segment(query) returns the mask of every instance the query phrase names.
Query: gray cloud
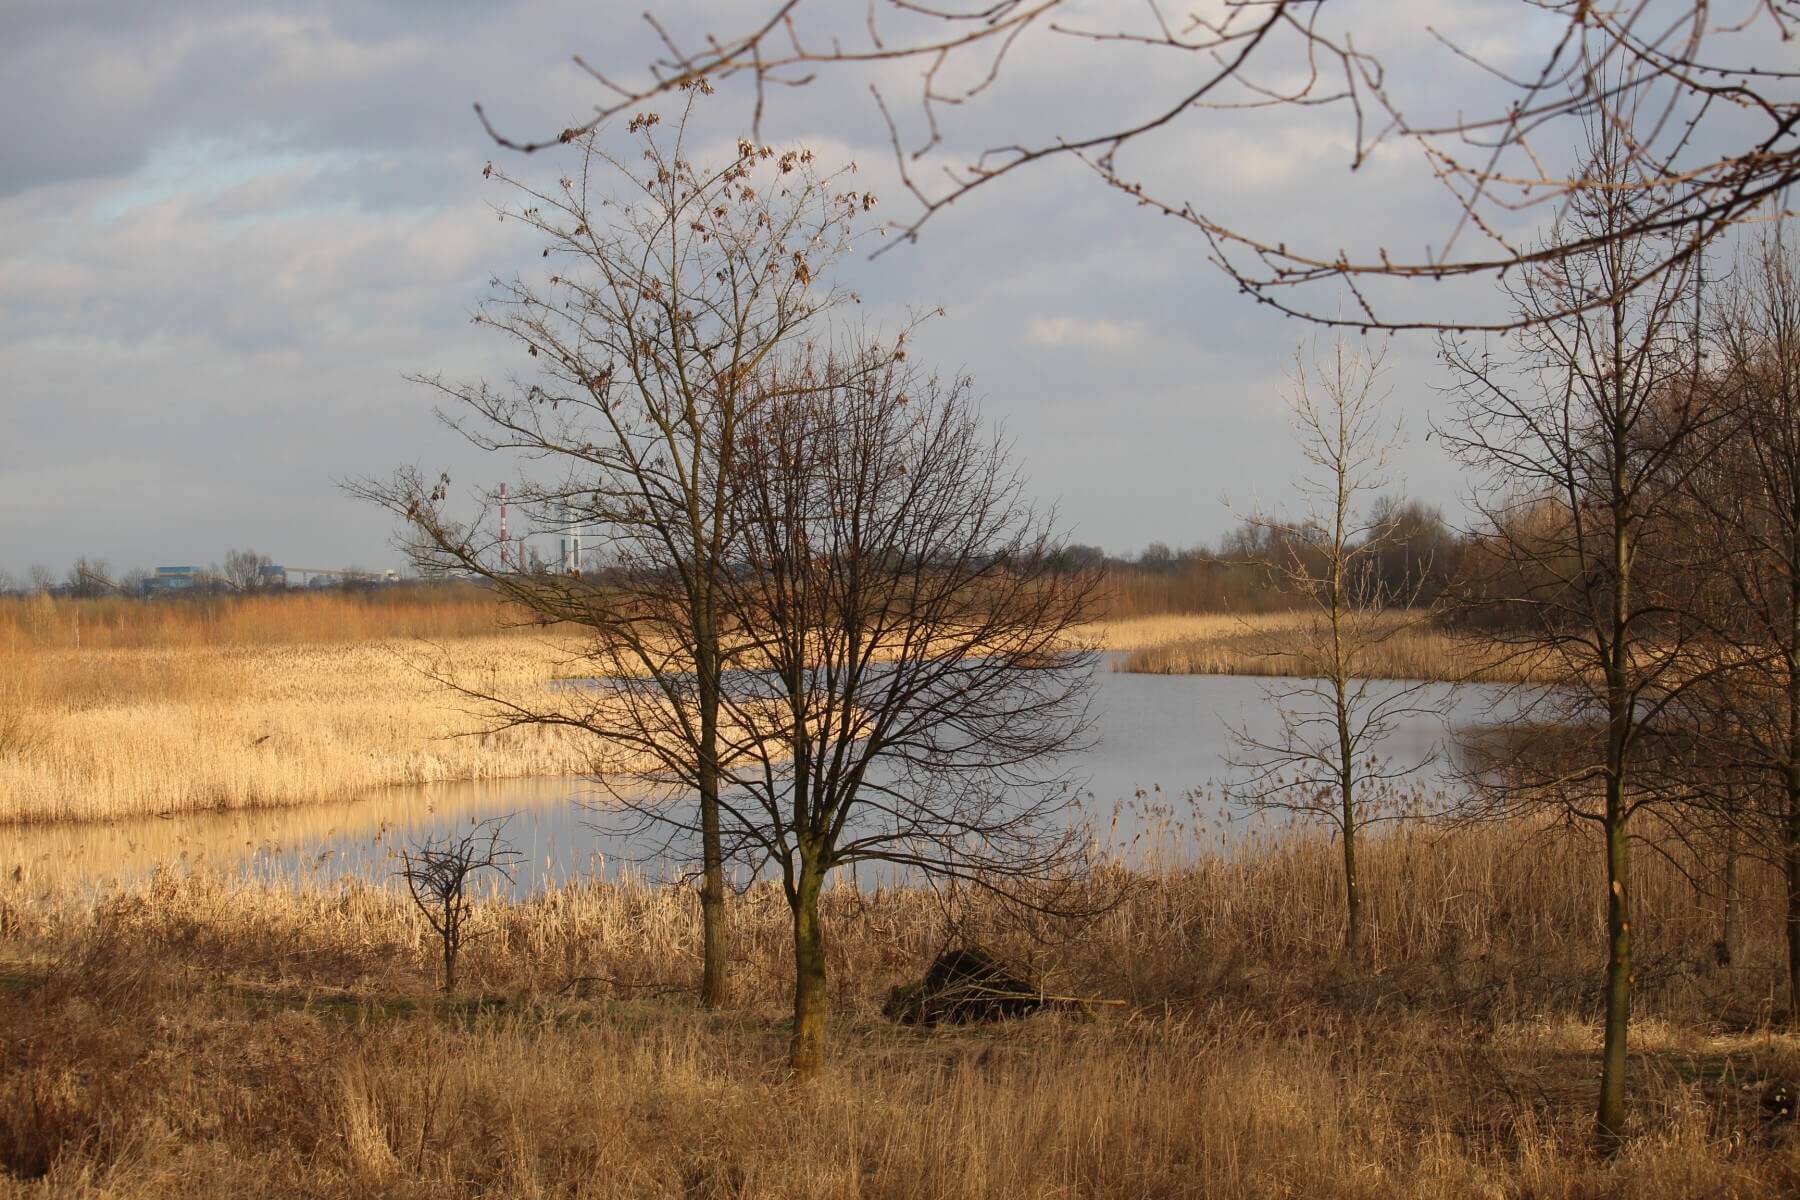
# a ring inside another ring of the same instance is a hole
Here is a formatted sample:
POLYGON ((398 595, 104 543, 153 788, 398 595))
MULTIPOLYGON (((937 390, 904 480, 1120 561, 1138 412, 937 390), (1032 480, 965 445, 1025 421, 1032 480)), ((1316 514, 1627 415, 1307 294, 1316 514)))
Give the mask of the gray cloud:
MULTIPOLYGON (((428 2, 35 0, 8 11, 0 76, 0 569, 101 554, 117 565, 209 560, 242 543, 308 565, 391 561, 384 519, 345 500, 335 481, 416 461, 467 482, 500 478, 506 466, 475 456, 432 421, 430 397, 401 378, 413 370, 496 377, 514 363, 466 320, 492 276, 530 267, 536 248, 487 207, 505 197, 479 175, 494 151, 469 112, 477 98, 510 130, 543 135, 583 116, 599 93, 568 57, 628 68, 652 53, 644 25, 586 0, 428 2)), ((1118 548, 1212 537, 1233 519, 1220 499, 1277 501, 1294 464, 1280 408, 1283 367, 1308 331, 1247 304, 1212 270, 1194 233, 1135 208, 1070 162, 976 193, 932 223, 922 243, 842 265, 870 320, 894 324, 909 307, 948 309, 920 338, 921 355, 974 374, 988 414, 1007 427, 1040 495, 1059 505, 1080 538, 1118 548)), ((1388 238, 1408 247, 1446 229, 1443 203, 1408 155, 1379 158, 1350 178, 1341 116, 1291 113, 1196 120, 1138 157, 1144 176, 1205 197, 1223 211, 1325 241, 1388 238)), ((1017 60, 991 103, 957 113, 937 162, 963 161, 992 136, 1097 127, 1189 69, 1181 60, 1117 57, 1110 82, 1059 42, 1017 60)), ((777 96, 769 133, 813 142, 826 159, 854 159, 890 217, 907 211, 883 128, 859 79, 827 75, 814 87, 777 96)), ((1396 408, 1413 427, 1402 473, 1428 499, 1454 501, 1457 477, 1421 440, 1436 399, 1430 343, 1397 342, 1391 359, 1396 408)), ((1439 64, 1416 74, 1424 91, 1453 77, 1418 32, 1441 6, 1414 0, 1378 8, 1398 53, 1439 64)), ((1501 54, 1522 41, 1493 15, 1516 4, 1470 3, 1461 31, 1501 54)), ((739 131, 743 97, 725 94, 708 115, 708 134, 724 144, 739 131)), ((553 179, 558 159, 505 159, 509 169, 553 179)), ((700 6, 663 6, 658 14, 693 29, 700 6)), ((916 87, 915 71, 888 71, 889 89, 916 87)))

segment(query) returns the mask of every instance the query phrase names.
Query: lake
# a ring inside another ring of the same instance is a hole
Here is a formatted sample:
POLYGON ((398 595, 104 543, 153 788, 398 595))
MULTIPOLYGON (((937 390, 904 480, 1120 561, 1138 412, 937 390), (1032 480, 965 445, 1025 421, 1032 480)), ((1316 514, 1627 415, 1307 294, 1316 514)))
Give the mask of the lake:
MULTIPOLYGON (((338 802, 290 808, 180 814, 91 824, 16 826, 8 831, 0 869, 21 868, 42 879, 103 881, 142 878, 158 866, 204 866, 279 881, 328 881, 343 877, 392 878, 400 850, 413 842, 507 813, 506 839, 522 854, 511 890, 519 896, 583 876, 633 869, 662 877, 680 869, 657 837, 626 833, 605 811, 604 791, 585 779, 535 779, 397 787, 338 802)), ((1279 733, 1279 719, 1265 697, 1265 688, 1295 682, 1242 676, 1126 674, 1102 668, 1095 677, 1093 747, 1067 764, 1081 781, 1082 807, 1104 842, 1126 856, 1191 852, 1195 839, 1228 840, 1244 825, 1225 821, 1218 792, 1228 775, 1233 746, 1227 722, 1263 739, 1279 733)), ((1423 713, 1402 717, 1384 748, 1398 766, 1437 755, 1439 759, 1416 774, 1415 785, 1430 790, 1447 785, 1448 730, 1489 719, 1495 689, 1441 685, 1427 691, 1445 705, 1444 716, 1423 713)))

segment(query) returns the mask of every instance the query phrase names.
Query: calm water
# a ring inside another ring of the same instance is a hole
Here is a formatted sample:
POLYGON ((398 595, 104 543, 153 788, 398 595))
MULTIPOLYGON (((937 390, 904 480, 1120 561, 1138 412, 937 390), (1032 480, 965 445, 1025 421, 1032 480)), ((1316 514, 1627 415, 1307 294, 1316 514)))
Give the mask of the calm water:
MULTIPOLYGON (((86 825, 17 828, 8 832, 0 869, 22 868, 38 877, 64 879, 141 878, 158 865, 213 867, 277 879, 392 878, 400 849, 427 836, 465 829, 474 821, 510 814, 505 837, 522 854, 511 890, 520 895, 569 879, 631 868, 664 877, 681 869, 657 836, 627 833, 594 783, 577 779, 531 779, 394 788, 346 802, 278 810, 193 814, 86 825)), ((1153 839, 1166 852, 1198 839, 1230 838, 1234 826, 1222 820, 1217 790, 1227 779, 1233 746, 1226 722, 1268 739, 1278 734, 1279 722, 1263 691, 1272 681, 1251 677, 1135 675, 1102 670, 1096 675, 1094 747, 1067 764, 1082 782, 1082 807, 1104 841, 1127 853, 1153 839)), ((1419 771, 1416 782, 1427 789, 1445 784, 1448 730, 1488 719, 1493 692, 1483 688, 1435 688, 1430 696, 1446 701, 1445 717, 1423 714, 1402 718, 1384 748, 1396 765, 1416 763, 1438 751, 1439 761, 1419 771)))

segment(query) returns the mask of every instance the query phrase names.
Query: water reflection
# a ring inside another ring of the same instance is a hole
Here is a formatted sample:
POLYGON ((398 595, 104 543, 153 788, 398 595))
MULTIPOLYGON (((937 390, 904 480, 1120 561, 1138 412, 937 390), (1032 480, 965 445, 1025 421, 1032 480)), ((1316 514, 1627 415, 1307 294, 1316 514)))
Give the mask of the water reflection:
MULTIPOLYGON (((680 847, 671 856, 665 835, 630 832, 627 821, 606 815, 604 793, 593 783, 577 779, 530 779, 390 788, 355 800, 287 809, 188 814, 103 823, 16 827, 8 832, 0 866, 51 882, 139 879, 160 865, 209 867, 273 880, 327 881, 349 875, 372 880, 392 878, 399 849, 486 818, 511 814, 505 836, 522 855, 514 889, 518 894, 631 865, 661 877, 679 869, 680 847)), ((1133 855, 1155 841, 1161 854, 1233 836, 1234 828, 1221 820, 1217 797, 1232 747, 1227 726, 1243 724, 1258 736, 1271 736, 1279 729, 1263 690, 1267 680, 1255 677, 1139 675, 1099 671, 1094 698, 1097 744, 1071 766, 1081 781, 1083 808, 1106 845, 1133 855)), ((1386 748, 1398 763, 1417 761, 1446 746, 1446 719, 1423 713, 1403 718, 1386 748)), ((1485 720, 1497 693, 1493 688, 1438 688, 1431 695, 1445 701, 1448 727, 1485 720)), ((1450 785, 1447 752, 1416 781, 1427 790, 1450 785)))

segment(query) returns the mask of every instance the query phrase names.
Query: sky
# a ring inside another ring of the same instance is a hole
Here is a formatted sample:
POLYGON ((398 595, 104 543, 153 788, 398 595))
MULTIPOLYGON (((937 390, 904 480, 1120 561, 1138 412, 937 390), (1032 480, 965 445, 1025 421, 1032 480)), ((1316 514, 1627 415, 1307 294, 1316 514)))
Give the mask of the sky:
MULTIPOLYGON (((18 579, 35 563, 61 574, 79 554, 125 568, 218 562, 229 548, 251 547, 286 565, 399 567, 391 518, 347 496, 341 484, 413 464, 460 487, 493 486, 515 468, 465 446, 433 420, 433 398, 406 374, 497 379, 513 365, 500 338, 469 323, 489 284, 535 259, 539 244, 493 210, 509 198, 481 173, 489 160, 527 178, 555 179, 557 151, 525 159, 495 147, 471 112, 478 100, 508 133, 541 137, 589 116, 601 90, 572 56, 629 77, 655 53, 638 6, 575 0, 9 0, 0 23, 0 567, 18 579)), ((835 280, 861 293, 868 321, 892 327, 910 310, 945 308, 914 342, 914 359, 972 374, 986 416, 1005 428, 1039 502, 1055 507, 1072 538, 1117 552, 1212 541, 1250 508, 1281 509, 1301 467, 1283 407, 1286 368, 1328 336, 1250 303, 1213 267, 1194 233, 1135 206, 1071 162, 1005 180, 936 216, 917 243, 841 262, 835 280)), ((1351 173, 1349 123, 1341 110, 1209 113, 1182 123, 1132 161, 1145 179, 1302 242, 1419 247, 1447 236, 1456 215, 1409 149, 1391 146, 1351 173)), ((1013 137, 1106 127, 1183 84, 1194 62, 1043 37, 1015 52, 995 89, 947 116, 944 162, 1013 137)), ((1514 0, 1349 2, 1344 13, 1421 104, 1478 104, 1484 79, 1427 35, 1427 21, 1500 64, 1530 59, 1541 38, 1514 0)), ((912 215, 869 84, 880 83, 909 139, 918 137, 915 65, 832 75, 773 97, 763 140, 812 146, 825 165, 852 160, 889 221, 912 215)), ((1404 441, 1393 458, 1393 490, 1459 511, 1467 479, 1425 436, 1446 409, 1431 339, 1417 334, 1388 344, 1386 383, 1404 441)), ((657 16, 675 31, 726 27, 756 4, 657 4, 657 16)), ((747 96, 728 86, 708 104, 708 133, 723 147, 748 125, 747 96)), ((1463 288, 1443 300, 1485 312, 1493 299, 1463 288)), ((1098 1, 1074 14, 1113 20, 1098 1)))

